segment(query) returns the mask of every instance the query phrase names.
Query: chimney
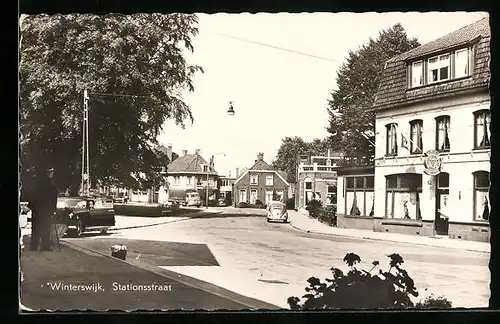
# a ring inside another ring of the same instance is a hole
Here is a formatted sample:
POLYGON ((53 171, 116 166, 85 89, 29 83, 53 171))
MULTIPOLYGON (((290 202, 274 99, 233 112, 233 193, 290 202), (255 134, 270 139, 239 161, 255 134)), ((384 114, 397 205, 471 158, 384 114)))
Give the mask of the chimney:
POLYGON ((169 144, 167 148, 167 156, 169 160, 169 162, 172 162, 172 144, 169 144))
POLYGON ((182 150, 182 156, 188 155, 187 154, 187 150, 182 150))
POLYGON ((261 152, 257 155, 257 159, 259 160, 263 160, 264 155, 265 154, 261 152))
POLYGON ((195 149, 195 154, 199 155, 200 151, 200 149, 195 149))
POLYGON ((239 177, 239 168, 236 168, 236 177, 239 177))
POLYGON ((228 176, 230 179, 231 175, 231 171, 229 169, 229 174, 228 176))

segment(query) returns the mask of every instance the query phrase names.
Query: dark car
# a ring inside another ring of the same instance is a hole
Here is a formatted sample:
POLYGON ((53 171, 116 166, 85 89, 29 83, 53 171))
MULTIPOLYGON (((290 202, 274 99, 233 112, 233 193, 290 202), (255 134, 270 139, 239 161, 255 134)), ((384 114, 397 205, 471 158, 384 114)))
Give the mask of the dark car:
POLYGON ((73 230, 76 236, 81 236, 84 232, 95 231, 99 231, 103 234, 105 234, 109 228, 115 226, 115 214, 113 200, 112 198, 102 197, 59 197, 57 200, 57 204, 56 219, 60 222, 69 224, 69 229, 73 230))

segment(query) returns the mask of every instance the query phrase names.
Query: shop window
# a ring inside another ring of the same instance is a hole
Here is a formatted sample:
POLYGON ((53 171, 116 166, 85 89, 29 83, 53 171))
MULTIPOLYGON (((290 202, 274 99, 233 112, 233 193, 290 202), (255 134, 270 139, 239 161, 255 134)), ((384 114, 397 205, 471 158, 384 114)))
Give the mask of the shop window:
POLYGON ((373 216, 374 212, 374 199, 373 176, 349 176, 345 178, 346 184, 346 195, 345 202, 346 200, 345 211, 346 215, 355 216, 373 216))
POLYGON ((474 220, 479 221, 488 221, 490 212, 489 190, 490 182, 489 176, 489 172, 485 171, 478 171, 473 174, 474 178, 473 202, 474 208, 474 220))
POLYGON ((387 175, 386 202, 386 217, 389 218, 398 219, 417 220, 421 219, 420 204, 420 196, 422 192, 422 174, 407 173, 403 174, 387 175))

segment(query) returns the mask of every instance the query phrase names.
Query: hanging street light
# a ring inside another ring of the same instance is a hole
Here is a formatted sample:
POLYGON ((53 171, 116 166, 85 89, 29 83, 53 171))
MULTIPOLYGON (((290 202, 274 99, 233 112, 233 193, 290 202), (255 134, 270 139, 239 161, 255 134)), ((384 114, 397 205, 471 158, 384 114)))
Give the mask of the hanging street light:
POLYGON ((227 110, 228 115, 233 116, 235 113, 232 103, 232 101, 229 102, 229 107, 228 112, 227 110))

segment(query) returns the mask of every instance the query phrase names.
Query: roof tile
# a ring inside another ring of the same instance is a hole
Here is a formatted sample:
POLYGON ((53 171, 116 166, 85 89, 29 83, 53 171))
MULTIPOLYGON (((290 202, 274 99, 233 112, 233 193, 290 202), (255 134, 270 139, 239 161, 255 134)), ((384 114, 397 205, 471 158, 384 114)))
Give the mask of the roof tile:
POLYGON ((435 40, 392 58, 387 61, 377 94, 373 109, 377 110, 391 107, 409 100, 423 100, 430 96, 437 95, 443 95, 447 92, 449 93, 488 85, 490 74, 489 68, 490 54, 490 28, 488 19, 486 18, 466 26, 435 40), (470 78, 450 82, 416 89, 407 89, 407 61, 456 47, 467 44, 474 40, 478 40, 475 52, 475 62, 472 77, 470 78))

